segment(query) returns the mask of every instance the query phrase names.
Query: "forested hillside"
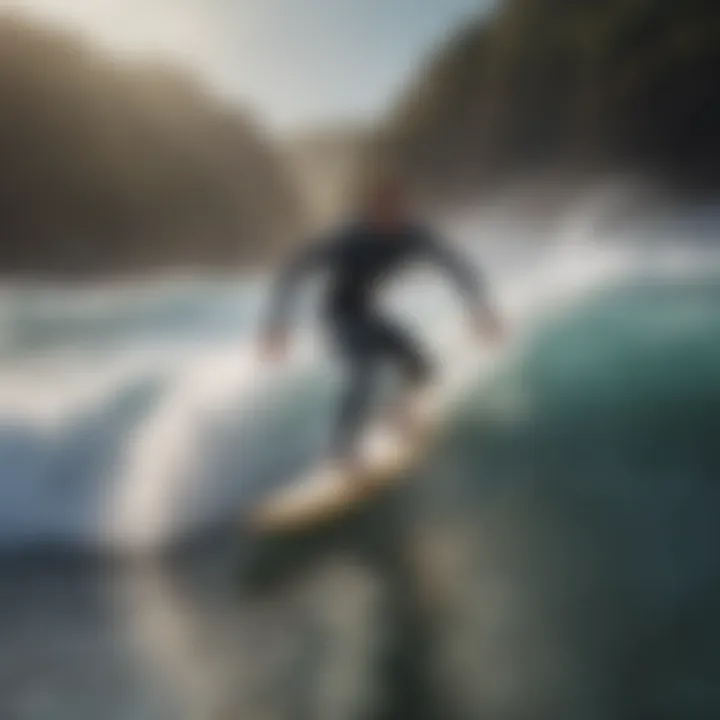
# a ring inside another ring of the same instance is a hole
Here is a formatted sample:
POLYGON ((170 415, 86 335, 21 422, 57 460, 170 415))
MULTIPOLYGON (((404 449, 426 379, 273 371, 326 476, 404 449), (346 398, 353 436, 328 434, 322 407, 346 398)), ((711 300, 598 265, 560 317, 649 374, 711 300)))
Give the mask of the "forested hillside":
POLYGON ((8 15, 0 17, 0 165, 4 179, 0 186, 0 271, 78 275, 143 270, 169 266, 227 266, 269 256, 293 228, 298 210, 295 193, 275 152, 250 120, 208 94, 200 84, 171 67, 123 64, 75 38, 8 15))
POLYGON ((581 172, 629 171, 643 174, 677 189, 714 189, 720 187, 720 5, 717 0, 504 0, 491 15, 466 28, 436 55, 395 109, 383 133, 384 148, 393 149, 401 166, 413 172, 426 189, 437 196, 473 192, 540 171, 581 172))

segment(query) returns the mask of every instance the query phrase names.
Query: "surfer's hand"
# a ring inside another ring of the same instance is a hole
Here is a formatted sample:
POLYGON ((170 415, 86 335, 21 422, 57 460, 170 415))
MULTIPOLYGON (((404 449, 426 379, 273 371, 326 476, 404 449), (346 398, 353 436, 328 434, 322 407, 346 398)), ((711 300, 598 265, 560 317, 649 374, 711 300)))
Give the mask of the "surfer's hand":
POLYGON ((288 335, 286 331, 274 329, 266 332, 261 339, 260 344, 260 354, 263 359, 274 362, 284 359, 288 351, 288 335))

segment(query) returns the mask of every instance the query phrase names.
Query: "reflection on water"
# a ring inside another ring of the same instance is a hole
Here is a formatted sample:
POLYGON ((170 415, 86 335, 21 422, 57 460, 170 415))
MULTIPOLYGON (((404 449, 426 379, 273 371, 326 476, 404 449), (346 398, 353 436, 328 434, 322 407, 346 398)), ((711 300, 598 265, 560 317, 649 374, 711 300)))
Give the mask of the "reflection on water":
MULTIPOLYGON (((622 504, 544 474, 553 466, 530 468, 508 488, 460 488, 467 468, 446 466, 441 477, 432 469, 412 486, 421 492, 387 499, 343 523, 300 537, 252 544, 234 532, 203 547, 188 547, 179 558, 114 568, 32 564, 3 568, 0 592, 0 718, 11 720, 238 720, 246 718, 308 719, 507 718, 710 718, 720 707, 713 689, 719 663, 714 605, 718 585, 699 585, 691 578, 693 561, 711 580, 716 562, 698 555, 696 539, 710 540, 710 512, 700 513, 702 503, 717 505, 717 492, 696 486, 676 512, 691 513, 694 525, 666 523, 664 532, 677 539, 685 526, 687 549, 674 548, 687 567, 684 577, 657 548, 648 510, 634 509, 632 522, 622 504), (675 584, 662 586, 672 572, 675 584)), ((658 503, 673 513, 661 490, 658 503)))
POLYGON ((0 592, 0 621, 6 642, 0 663, 0 716, 7 719, 77 718, 202 720, 208 718, 328 718, 372 717, 392 699, 377 696, 378 672, 400 673, 396 681, 413 683, 413 677, 402 677, 418 658, 404 658, 385 643, 404 632, 398 622, 413 623, 413 612, 401 570, 385 542, 355 554, 357 527, 301 541, 245 549, 240 558, 231 542, 225 554, 204 551, 180 562, 138 564, 122 568, 54 567, 45 566, 6 568, 0 592), (383 669, 382 658, 397 666, 383 669), (391 570, 394 587, 385 585, 391 570), (372 557, 381 551, 382 563, 372 557))
MULTIPOLYGON (((191 542, 163 563, 137 560, 122 565, 19 561, 0 567, 0 719, 5 720, 196 720, 352 718, 356 720, 450 719, 545 720, 591 718, 703 720, 720 716, 719 566, 720 458, 720 284, 710 268, 694 277, 640 279, 616 284, 532 331, 522 347, 466 398, 428 469, 393 495, 334 527, 286 540, 251 542, 237 528, 191 542)), ((234 450, 226 457, 209 447, 201 475, 213 506, 230 506, 221 481, 241 478, 238 452, 268 443, 262 427, 240 441, 231 422, 226 435, 208 434, 234 450)), ((288 449, 292 436, 305 433, 319 384, 305 386, 296 411, 278 407, 289 429, 269 450, 288 449)), ((24 518, 16 509, 57 511, 57 492, 41 506, 31 493, 4 511, 8 518, 24 518)), ((182 393, 190 420, 212 416, 193 401, 209 389, 192 383, 182 393)), ((38 449, 7 440, 7 457, 32 464, 38 449)), ((118 422, 142 408, 148 392, 118 403, 118 422)), ((30 471, 3 489, 9 499, 29 489, 30 471)), ((63 495, 64 508, 78 513, 79 501, 63 495)), ((88 489, 97 489, 91 463, 85 477, 88 489)), ((142 478, 158 476, 152 462, 142 478)))

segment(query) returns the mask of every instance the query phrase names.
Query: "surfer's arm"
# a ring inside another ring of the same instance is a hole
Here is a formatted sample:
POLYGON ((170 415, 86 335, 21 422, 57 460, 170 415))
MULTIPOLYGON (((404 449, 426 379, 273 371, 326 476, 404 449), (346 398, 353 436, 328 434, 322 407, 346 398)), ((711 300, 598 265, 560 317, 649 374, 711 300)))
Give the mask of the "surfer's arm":
POLYGON ((475 268, 469 260, 453 249, 448 244, 425 232, 420 237, 421 250, 425 258, 434 265, 444 271, 453 279, 463 298, 472 310, 487 304, 486 284, 481 272, 475 268))
POLYGON ((484 274, 467 258, 452 248, 449 244, 435 237, 431 233, 423 232, 420 241, 424 255, 431 263, 447 272, 454 281, 460 292, 469 310, 479 332, 489 337, 496 338, 502 334, 502 327, 500 318, 491 300, 484 274))
POLYGON ((277 334, 286 332, 297 294, 303 282, 316 272, 333 263, 337 250, 337 244, 332 242, 326 242, 314 245, 302 251, 293 257, 279 273, 272 290, 268 311, 263 326, 266 334, 277 334))

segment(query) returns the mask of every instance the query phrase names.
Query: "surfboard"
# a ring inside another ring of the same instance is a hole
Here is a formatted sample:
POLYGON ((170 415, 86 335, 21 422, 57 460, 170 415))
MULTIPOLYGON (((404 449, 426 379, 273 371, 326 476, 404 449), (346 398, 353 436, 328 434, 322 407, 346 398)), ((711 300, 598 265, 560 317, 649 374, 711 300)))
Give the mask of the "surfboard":
POLYGON ((359 461, 348 467, 324 463, 268 497, 244 516, 244 525, 254 533, 269 534, 301 531, 342 517, 364 503, 370 501, 382 491, 397 485, 415 471, 429 453, 462 382, 462 373, 455 373, 429 389, 414 403, 412 431, 401 431, 388 420, 377 420, 371 424, 359 440, 359 461))
POLYGON ((336 519, 387 489, 397 485, 420 465, 429 452, 438 429, 442 415, 437 393, 429 393, 415 404, 410 428, 401 430, 388 419, 373 421, 359 439, 358 458, 352 465, 325 462, 284 488, 271 495, 245 517, 250 530, 260 534, 294 532, 336 519))

